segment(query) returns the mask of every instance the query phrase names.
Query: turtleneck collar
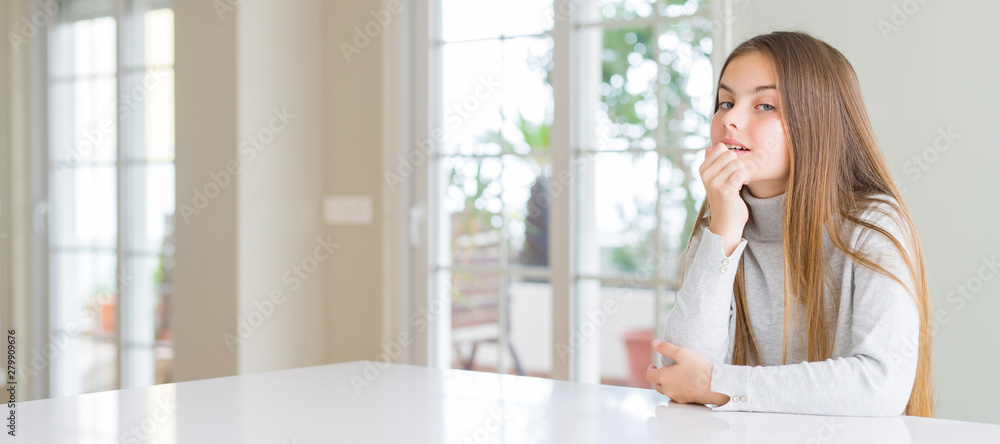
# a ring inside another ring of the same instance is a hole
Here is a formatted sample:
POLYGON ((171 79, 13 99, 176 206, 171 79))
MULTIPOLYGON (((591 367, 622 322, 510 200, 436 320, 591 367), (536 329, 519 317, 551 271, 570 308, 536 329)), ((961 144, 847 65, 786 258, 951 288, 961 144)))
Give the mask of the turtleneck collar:
POLYGON ((774 241, 783 239, 783 228, 784 206, 786 193, 763 199, 752 196, 748 187, 744 186, 740 192, 750 211, 750 218, 744 230, 744 236, 747 240, 768 241, 774 241))

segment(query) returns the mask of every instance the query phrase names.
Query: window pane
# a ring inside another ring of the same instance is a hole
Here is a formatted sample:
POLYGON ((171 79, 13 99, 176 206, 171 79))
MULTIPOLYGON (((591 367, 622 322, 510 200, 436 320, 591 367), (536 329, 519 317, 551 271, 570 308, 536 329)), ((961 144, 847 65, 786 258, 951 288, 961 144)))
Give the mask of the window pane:
POLYGON ((90 20, 83 20, 72 23, 73 49, 73 63, 72 73, 77 76, 112 75, 116 72, 116 31, 115 20, 110 17, 103 17, 90 20))
POLYGON ((656 39, 660 51, 659 60, 661 67, 660 83, 664 91, 667 124, 665 130, 664 144, 669 147, 680 147, 692 149, 704 149, 710 142, 710 121, 714 109, 713 72, 709 57, 712 51, 711 28, 710 19, 703 17, 694 17, 689 20, 672 22, 665 25, 665 30, 656 39))
POLYGON ((581 254, 598 254, 597 258, 582 258, 580 264, 593 264, 596 268, 580 270, 588 274, 619 275, 636 272, 653 258, 656 222, 655 207, 656 203, 657 155, 654 151, 637 155, 622 153, 599 153, 594 156, 594 188, 593 201, 580 204, 593 206, 594 226, 592 241, 596 244, 593 250, 581 250, 581 254))
POLYGON ((53 84, 50 90, 50 114, 51 118, 50 133, 50 153, 52 164, 58 167, 57 173, 80 165, 97 163, 106 164, 114 162, 117 139, 116 99, 115 82, 114 78, 88 78, 79 80, 59 81, 53 84))
POLYGON ((552 30, 553 24, 553 0, 504 0, 502 5, 503 11, 503 34, 509 36, 538 34, 552 30))
POLYGON ((441 34, 444 41, 453 41, 494 38, 501 36, 502 22, 496 19, 501 16, 502 0, 441 0, 441 34))
POLYGON ((156 313, 162 276, 160 256, 137 255, 129 257, 129 269, 130 273, 127 291, 127 311, 122 314, 126 321, 120 328, 124 347, 122 359, 125 371, 123 375, 122 388, 139 387, 154 384, 154 365, 153 348, 156 331, 156 313))
POLYGON ((144 50, 145 66, 156 67, 166 65, 172 66, 174 62, 174 15, 172 9, 159 9, 146 12, 145 17, 145 46, 144 50))
POLYGON ((503 74, 501 64, 503 59, 502 45, 498 40, 444 45, 442 49, 442 88, 440 97, 442 108, 439 117, 444 134, 445 145, 443 149, 448 153, 479 154, 498 154, 502 149, 497 137, 501 128, 501 101, 504 91, 503 74))
POLYGON ((50 241, 54 247, 77 247, 84 246, 101 248, 114 251, 116 243, 117 218, 116 171, 113 165, 83 166, 77 168, 61 170, 57 168, 50 181, 51 204, 50 241))
POLYGON ((92 251, 84 250, 62 251, 57 250, 51 255, 50 270, 53 277, 50 281, 50 291, 55 302, 51 308, 50 326, 53 331, 62 332, 76 331, 86 335, 105 337, 114 337, 116 328, 115 309, 118 291, 125 280, 116 275, 116 256, 114 251, 92 251))
POLYGON ((162 69, 154 69, 146 72, 144 76, 148 90, 145 102, 145 136, 144 145, 145 159, 151 161, 173 161, 175 149, 174 128, 174 74, 172 70, 162 69))
POLYGON ((699 179, 697 168, 693 165, 698 156, 694 151, 690 153, 672 153, 662 158, 660 167, 661 241, 663 252, 662 265, 660 269, 661 277, 669 281, 677 280, 682 265, 683 255, 703 198, 696 195, 692 188, 699 179))
POLYGON ((500 80, 504 86, 502 90, 503 104, 503 120, 501 144, 506 152, 515 152, 521 154, 532 152, 548 153, 550 146, 549 136, 552 123, 554 104, 552 87, 548 84, 548 76, 553 64, 552 59, 553 40, 549 37, 542 38, 519 38, 503 42, 503 76, 500 80))
MULTIPOLYGON (((447 240, 445 255, 442 259, 442 265, 468 266, 477 263, 483 253, 481 245, 485 243, 500 245, 503 209, 501 176, 503 165, 499 158, 445 158, 441 163, 441 171, 446 179, 441 200, 442 218, 440 237, 447 240)), ((494 261, 490 263, 495 266, 499 264, 499 250, 496 251, 494 261)))
POLYGON ((533 267, 548 267, 549 219, 549 207, 552 201, 550 185, 551 166, 548 158, 541 156, 504 156, 502 160, 504 165, 502 198, 504 203, 503 212, 509 245, 509 263, 533 267))
POLYGON ((584 96, 580 99, 586 102, 586 109, 593 109, 593 114, 581 116, 586 120, 581 121, 583 131, 599 129, 596 134, 584 134, 584 147, 590 149, 620 150, 629 148, 653 150, 657 145, 654 132, 659 124, 660 101, 657 95, 658 66, 652 52, 655 43, 653 29, 649 27, 640 28, 594 29, 581 32, 581 38, 594 42, 601 42, 601 47, 592 49, 601 53, 600 60, 591 58, 594 64, 600 63, 600 77, 585 76, 580 79, 588 84, 581 85, 584 96), (594 147, 594 136, 613 140, 601 142, 600 147, 594 147))
POLYGON ((117 347, 114 340, 100 339, 89 336, 68 337, 64 348, 51 360, 52 376, 50 391, 55 396, 70 396, 79 394, 117 389, 118 368, 117 363, 117 347))
MULTIPOLYGON (((588 382, 639 387, 649 387, 644 377, 646 367, 650 364, 651 348, 656 312, 654 308, 655 295, 654 288, 647 281, 655 275, 650 270, 644 270, 615 280, 602 282, 592 279, 580 279, 577 284, 576 314, 571 332, 569 348, 575 353, 582 367, 580 372, 581 380, 588 382)), ((557 344, 557 349, 562 349, 562 344, 557 344)))
POLYGON ((128 166, 129 180, 128 198, 129 220, 134 228, 130 231, 129 252, 157 255, 164 253, 164 240, 172 225, 174 209, 175 187, 174 165, 170 163, 155 163, 128 166))
POLYGON ((679 17, 688 16, 698 13, 707 13, 708 0, 584 0, 579 2, 581 6, 581 17, 584 24, 604 20, 614 20, 618 21, 650 18, 658 16, 663 17, 679 17))
MULTIPOLYGON (((515 279, 501 274, 452 271, 451 306, 451 367, 484 371, 546 376, 551 373, 551 300, 551 288, 546 281, 515 279), (501 349, 501 334, 506 338, 507 344, 501 349), (501 307, 501 294, 504 299, 501 307)), ((484 243, 479 246, 484 253, 478 256, 480 265, 485 265, 499 245, 484 243)))

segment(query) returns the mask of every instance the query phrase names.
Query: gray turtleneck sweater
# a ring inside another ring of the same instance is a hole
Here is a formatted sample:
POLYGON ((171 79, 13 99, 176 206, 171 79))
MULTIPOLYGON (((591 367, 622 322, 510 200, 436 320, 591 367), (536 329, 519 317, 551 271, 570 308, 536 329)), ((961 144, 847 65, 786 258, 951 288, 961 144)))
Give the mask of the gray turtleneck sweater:
MULTIPOLYGON (((740 193, 752 213, 739 244, 732 255, 726 256, 722 237, 704 228, 692 238, 681 288, 676 291, 676 302, 666 319, 662 340, 705 354, 714 364, 710 390, 731 396, 731 401, 721 406, 708 405, 715 411, 748 411, 857 416, 894 416, 902 414, 908 402, 916 373, 919 324, 918 310, 910 295, 898 282, 854 262, 833 245, 824 232, 824 248, 829 268, 839 288, 825 295, 829 334, 835 338, 832 359, 819 362, 807 362, 805 307, 801 307, 798 320, 793 309, 786 364, 781 366, 784 299, 783 211, 786 194, 764 199, 754 198, 745 186, 740 193), (743 260, 748 312, 762 354, 763 366, 731 366, 735 327, 733 286, 737 267, 743 260)), ((904 261, 890 241, 878 232, 859 226, 847 231, 852 246, 870 257, 877 252, 881 254, 872 259, 908 284, 912 283, 904 261)), ((885 229, 903 243, 903 230, 892 219, 869 209, 861 217, 885 229)), ((674 361, 664 356, 663 365, 674 365, 674 361)))

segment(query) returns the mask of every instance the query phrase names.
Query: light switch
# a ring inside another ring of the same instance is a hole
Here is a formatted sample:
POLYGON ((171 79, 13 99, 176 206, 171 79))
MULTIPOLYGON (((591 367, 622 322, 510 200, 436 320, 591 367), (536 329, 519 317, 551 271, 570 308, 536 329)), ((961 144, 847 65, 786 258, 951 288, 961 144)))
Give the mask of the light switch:
POLYGON ((368 226, 373 224, 372 197, 361 195, 350 196, 346 195, 325 196, 323 203, 323 218, 325 223, 329 225, 352 226, 368 226))

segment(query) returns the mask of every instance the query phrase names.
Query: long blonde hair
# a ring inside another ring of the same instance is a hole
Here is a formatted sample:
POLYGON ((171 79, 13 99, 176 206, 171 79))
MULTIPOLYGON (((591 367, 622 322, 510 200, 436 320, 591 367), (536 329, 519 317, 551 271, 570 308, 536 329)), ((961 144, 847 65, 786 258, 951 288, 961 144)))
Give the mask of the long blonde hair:
MULTIPOLYGON (((761 53, 769 59, 775 74, 790 166, 783 223, 784 271, 784 325, 782 363, 786 363, 792 294, 806 310, 808 355, 810 363, 832 358, 833 338, 829 338, 824 298, 826 288, 835 289, 827 274, 823 245, 824 227, 833 244, 856 262, 897 281, 909 291, 918 309, 920 322, 917 371, 909 401, 904 413, 908 415, 933 417, 934 406, 931 378, 931 340, 929 295, 922 249, 915 226, 878 145, 867 114, 856 74, 847 59, 833 47, 807 34, 796 32, 775 32, 755 37, 739 45, 727 58, 720 71, 719 80, 732 59, 748 53, 761 53), (851 223, 875 231, 891 240, 904 259, 914 288, 850 246, 844 230, 851 223), (904 241, 911 251, 907 253, 903 244, 886 230, 860 218, 865 209, 876 208, 879 203, 894 210, 883 213, 893 218, 908 235, 904 241), (877 198, 879 194, 891 196, 894 200, 877 198)), ((743 264, 740 260, 734 285, 736 325, 732 364, 743 365, 761 362, 760 351, 748 316, 743 264)), ((694 223, 689 241, 712 222, 706 198, 694 223)), ((715 111, 720 107, 717 95, 715 111)))

